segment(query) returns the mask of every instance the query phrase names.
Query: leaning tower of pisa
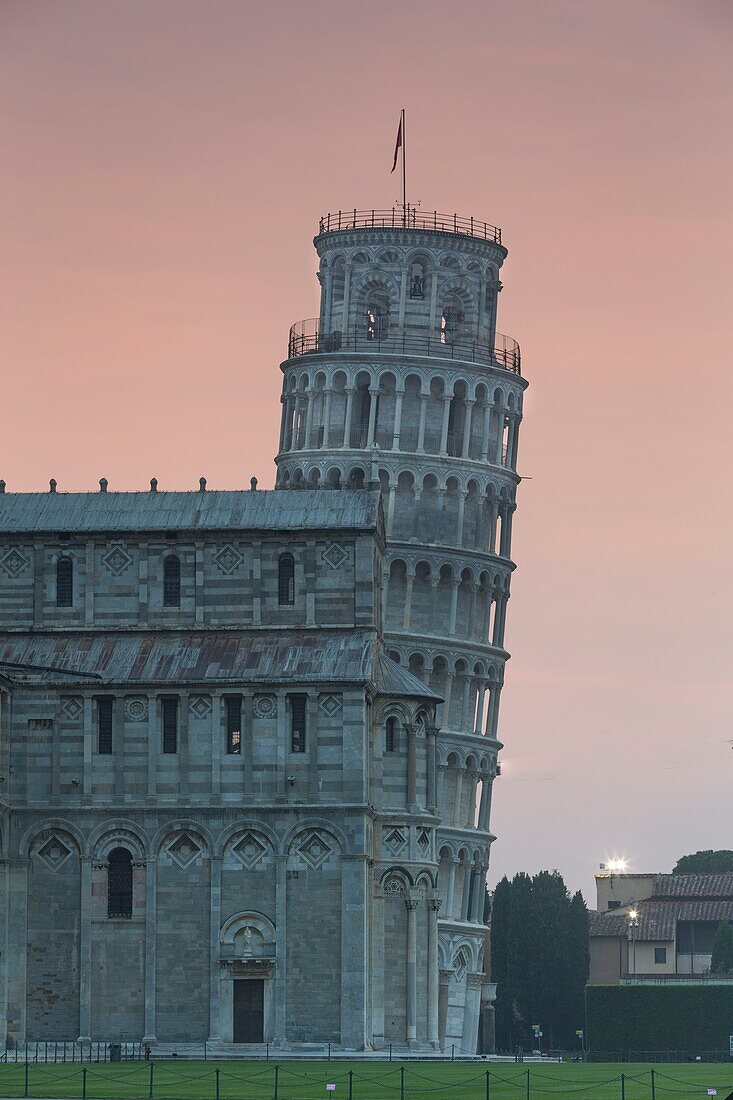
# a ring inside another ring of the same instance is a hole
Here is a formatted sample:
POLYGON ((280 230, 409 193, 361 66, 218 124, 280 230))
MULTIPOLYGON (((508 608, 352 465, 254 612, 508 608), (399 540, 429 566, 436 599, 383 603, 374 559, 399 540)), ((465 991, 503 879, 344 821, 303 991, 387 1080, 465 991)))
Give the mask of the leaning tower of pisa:
POLYGON ((383 627, 389 655, 431 686, 444 700, 439 712, 436 872, 441 907, 439 924, 440 1042, 445 1050, 476 1051, 481 1001, 489 1005, 492 991, 484 974, 484 885, 489 861, 491 790, 497 770, 499 704, 508 654, 503 643, 512 569, 511 533, 517 483, 517 451, 524 388, 517 342, 495 331, 501 267, 506 255, 499 229, 476 219, 409 210, 351 211, 324 216, 314 242, 319 258, 320 316, 293 325, 285 363, 277 483, 279 488, 381 487, 385 512, 387 544, 383 582, 383 627))

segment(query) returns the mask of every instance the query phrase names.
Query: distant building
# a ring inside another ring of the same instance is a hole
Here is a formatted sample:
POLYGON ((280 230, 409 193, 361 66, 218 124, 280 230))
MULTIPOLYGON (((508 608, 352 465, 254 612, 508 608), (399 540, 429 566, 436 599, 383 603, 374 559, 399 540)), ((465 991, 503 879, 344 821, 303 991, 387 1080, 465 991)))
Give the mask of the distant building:
POLYGON ((8 493, 0 481, 0 807, 2 818, 0 1041, 113 1040, 171 1043, 336 1044, 352 1049, 395 1047, 476 1052, 479 1037, 490 1047, 494 991, 485 970, 484 889, 489 860, 491 792, 497 772, 499 704, 508 652, 504 648, 524 382, 516 342, 496 332, 499 272, 506 254, 499 230, 482 222, 412 210, 328 215, 318 227, 320 316, 292 327, 285 363, 276 491, 233 492, 160 492, 154 479, 146 493, 73 493, 8 493))
POLYGON ((590 914, 590 984, 642 984, 648 982, 674 982, 733 981, 733 977, 710 975, 713 941, 720 921, 733 921, 733 873, 707 874, 635 874, 606 872, 596 875, 597 911, 590 914))

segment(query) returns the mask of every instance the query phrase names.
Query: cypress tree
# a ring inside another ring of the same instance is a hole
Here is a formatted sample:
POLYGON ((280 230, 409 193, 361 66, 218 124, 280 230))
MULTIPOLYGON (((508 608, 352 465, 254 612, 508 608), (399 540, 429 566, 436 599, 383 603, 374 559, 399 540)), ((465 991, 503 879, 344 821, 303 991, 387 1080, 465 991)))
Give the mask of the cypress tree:
POLYGON ((728 974, 733 973, 733 925, 728 921, 719 922, 714 939, 710 969, 712 974, 728 974))

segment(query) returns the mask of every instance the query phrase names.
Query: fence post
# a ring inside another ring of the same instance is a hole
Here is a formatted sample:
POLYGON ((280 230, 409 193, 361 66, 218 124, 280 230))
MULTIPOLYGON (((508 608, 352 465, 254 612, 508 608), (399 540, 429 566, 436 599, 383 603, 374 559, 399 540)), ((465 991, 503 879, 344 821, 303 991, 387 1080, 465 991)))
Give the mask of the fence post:
POLYGON ((621 1096, 622 1100, 625 1100, 625 1075, 623 1072, 621 1075, 621 1096))
POLYGON ((453 1062, 454 1061, 455 1045, 456 1044, 452 1044, 451 1047, 451 1062, 453 1062))
POLYGON ((527 1081, 526 1092, 527 1100, 530 1100, 530 1070, 528 1067, 527 1074, 527 1081))
POLYGON ((218 1066, 215 1071, 216 1083, 216 1100, 220 1100, 220 1070, 218 1066))
POLYGON ((149 1100, 153 1100, 154 1092, 154 1063, 151 1059, 149 1070, 149 1100))
POLYGON ((87 1068, 83 1066, 82 1071, 82 1100, 86 1100, 87 1090, 87 1068))
POLYGON ((404 1100, 404 1077, 405 1071, 404 1066, 401 1066, 400 1071, 400 1100, 404 1100))
POLYGON ((269 1061, 269 1040, 266 1044, 266 1061, 270 1062, 269 1061))
POLYGON ((392 1059, 392 1044, 390 1041, 389 1048, 389 1060, 391 1063, 392 1059))
POLYGON ((24 1066, 24 1097, 28 1098, 29 1094, 29 1066, 28 1061, 26 1055, 26 1060, 24 1066))
POLYGON ((485 1091, 486 1100, 490 1100, 490 1072, 491 1071, 487 1070, 485 1076, 486 1080, 485 1091))
POLYGON ((651 1096, 652 1100, 655 1100, 655 1094, 656 1096, 655 1087, 655 1073, 654 1069, 651 1069, 651 1096))
POLYGON ((348 1100, 352 1100, 353 1086, 353 1071, 349 1070, 349 1085, 348 1100))
POLYGON ((279 1066, 275 1064, 274 1071, 274 1100, 278 1100, 278 1084, 279 1066))
POLYGON ((332 1061, 331 1060, 331 1044, 329 1041, 328 1046, 328 1062, 332 1061))

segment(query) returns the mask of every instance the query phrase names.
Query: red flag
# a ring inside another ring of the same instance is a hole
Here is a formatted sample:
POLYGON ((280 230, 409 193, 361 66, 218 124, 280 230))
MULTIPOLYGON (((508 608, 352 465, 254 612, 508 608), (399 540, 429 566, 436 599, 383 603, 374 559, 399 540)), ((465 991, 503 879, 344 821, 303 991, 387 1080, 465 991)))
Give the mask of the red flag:
POLYGON ((402 117, 400 117, 400 121, 398 129, 394 154, 393 165, 391 170, 391 174, 394 172, 397 164, 398 154, 403 142, 402 125, 402 117))

